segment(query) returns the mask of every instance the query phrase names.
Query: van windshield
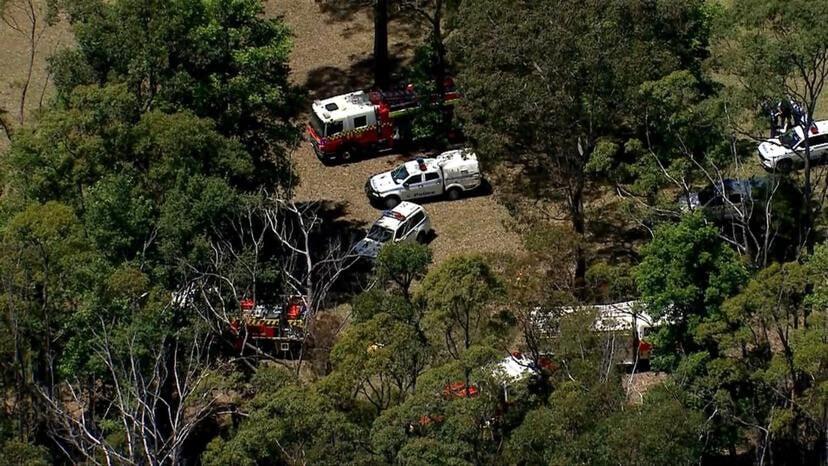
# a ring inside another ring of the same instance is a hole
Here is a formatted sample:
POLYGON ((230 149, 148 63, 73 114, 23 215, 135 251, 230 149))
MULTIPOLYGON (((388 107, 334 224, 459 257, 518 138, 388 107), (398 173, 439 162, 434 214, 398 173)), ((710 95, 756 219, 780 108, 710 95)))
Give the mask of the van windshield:
POLYGON ((321 120, 316 114, 315 112, 311 111, 310 114, 310 125, 319 137, 325 137, 325 124, 321 120))
POLYGON ((403 164, 396 169, 392 171, 392 177, 397 184, 401 183, 408 178, 409 174, 403 164))
POLYGON ((373 225, 368 234, 367 237, 372 240, 382 243, 388 242, 392 238, 393 232, 386 228, 377 225, 373 225))

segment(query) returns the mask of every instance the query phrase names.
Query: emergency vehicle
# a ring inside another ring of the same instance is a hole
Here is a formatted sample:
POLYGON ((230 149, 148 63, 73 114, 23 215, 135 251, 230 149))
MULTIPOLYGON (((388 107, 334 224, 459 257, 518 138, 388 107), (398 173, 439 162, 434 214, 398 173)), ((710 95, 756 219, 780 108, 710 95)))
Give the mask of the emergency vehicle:
POLYGON ((286 296, 283 304, 279 305, 260 304, 251 299, 245 299, 240 302, 240 316, 230 321, 230 331, 234 338, 234 344, 239 351, 243 350, 246 342, 265 350, 277 351, 287 357, 300 354, 305 337, 306 320, 308 316, 308 310, 306 298, 298 295, 286 296))
POLYGON ((354 251, 357 255, 371 259, 375 258, 384 245, 391 242, 411 241, 415 240, 421 243, 425 242, 432 231, 430 219, 425 210, 419 205, 404 201, 391 210, 384 211, 382 215, 372 226, 365 238, 358 242, 354 247, 354 251))
POLYGON ((459 199, 464 192, 473 190, 480 186, 482 180, 476 155, 468 149, 446 151, 435 158, 420 158, 405 163, 390 171, 372 176, 365 184, 365 192, 371 202, 381 204, 388 208, 394 208, 400 201, 445 195, 451 200, 459 199))
POLYGON ((650 340, 652 333, 659 327, 669 323, 665 318, 656 320, 647 313, 643 303, 639 301, 628 301, 603 305, 588 305, 556 308, 551 311, 536 308, 531 315, 534 326, 544 335, 550 337, 556 337, 558 332, 557 323, 561 316, 582 313, 595 312, 592 328, 597 332, 617 335, 622 338, 613 339, 619 346, 614 354, 618 355, 620 365, 628 368, 635 367, 637 371, 648 371, 653 346, 650 340))
MULTIPOLYGON (((318 158, 323 161, 348 161, 361 154, 369 154, 393 149, 401 144, 411 140, 411 121, 422 101, 410 84, 404 89, 396 91, 358 91, 340 95, 313 102, 307 129, 307 135, 318 158)), ((451 79, 446 79, 445 103, 452 103, 458 99, 459 95, 451 79)))
POLYGON ((810 152, 810 159, 812 163, 819 163, 828 159, 828 120, 814 122, 808 131, 807 137, 803 126, 796 126, 777 137, 766 140, 758 146, 758 154, 760 162, 766 170, 788 172, 795 168, 804 166, 805 158, 805 146, 808 145, 810 152))

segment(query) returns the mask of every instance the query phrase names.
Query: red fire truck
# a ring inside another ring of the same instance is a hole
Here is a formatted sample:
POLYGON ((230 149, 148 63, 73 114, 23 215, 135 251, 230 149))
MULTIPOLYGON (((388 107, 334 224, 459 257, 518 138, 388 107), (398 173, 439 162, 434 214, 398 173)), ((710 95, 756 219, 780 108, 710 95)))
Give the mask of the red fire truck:
MULTIPOLYGON (((307 132, 308 137, 317 156, 323 161, 349 161, 359 154, 367 154, 390 150, 411 139, 410 131, 412 118, 420 107, 422 100, 414 90, 412 84, 403 89, 396 91, 358 91, 315 101, 312 105, 307 132)), ((447 78, 445 88, 445 103, 454 103, 460 96, 451 79, 447 78)))
POLYGON ((244 349, 245 343, 252 344, 265 351, 275 351, 287 357, 299 354, 305 341, 305 327, 308 314, 306 300, 301 296, 295 295, 286 297, 283 305, 271 305, 257 304, 253 299, 245 299, 240 302, 241 311, 239 318, 232 320, 230 324, 230 331, 233 336, 236 349, 240 351, 244 349))

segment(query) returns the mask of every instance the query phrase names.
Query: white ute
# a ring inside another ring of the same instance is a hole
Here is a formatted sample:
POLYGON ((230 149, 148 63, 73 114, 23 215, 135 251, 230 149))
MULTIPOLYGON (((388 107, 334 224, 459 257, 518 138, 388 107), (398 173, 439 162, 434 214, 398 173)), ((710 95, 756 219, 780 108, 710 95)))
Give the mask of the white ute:
MULTIPOLYGON (((764 168, 769 170, 790 171, 796 166, 804 165, 805 151, 804 131, 802 126, 796 126, 777 138, 769 139, 761 143, 758 148, 759 159, 764 168)), ((810 147, 811 161, 815 163, 825 159, 828 154, 828 120, 815 122, 809 131, 808 143, 810 147)))
POLYGON ((392 208, 402 201, 437 196, 445 194, 449 199, 456 200, 465 192, 479 187, 481 183, 481 176, 476 155, 468 149, 460 149, 445 152, 435 158, 423 158, 407 162, 390 171, 372 176, 365 185, 366 194, 372 202, 380 203, 387 208, 392 208))
POLYGON ((424 209, 419 205, 409 202, 402 202, 394 208, 386 211, 372 226, 366 237, 357 243, 354 247, 354 251, 357 255, 373 259, 377 256, 381 248, 386 244, 391 242, 412 241, 425 242, 431 232, 431 226, 430 219, 424 209))

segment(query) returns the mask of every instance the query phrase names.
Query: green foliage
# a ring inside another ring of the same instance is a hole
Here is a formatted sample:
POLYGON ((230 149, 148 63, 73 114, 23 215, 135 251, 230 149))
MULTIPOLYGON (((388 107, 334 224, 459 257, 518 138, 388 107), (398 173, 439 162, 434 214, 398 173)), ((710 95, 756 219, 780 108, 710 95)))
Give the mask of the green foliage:
POLYGON ((747 279, 747 273, 735 252, 720 239, 716 230, 706 224, 699 215, 685 216, 679 224, 667 224, 658 228, 652 241, 642 251, 644 257, 641 264, 636 270, 639 288, 645 300, 651 305, 656 316, 684 317, 715 312, 720 304, 736 290, 747 279))
POLYGON ((116 258, 129 258, 132 253, 142 247, 150 228, 154 215, 152 201, 146 198, 133 178, 119 174, 112 174, 98 181, 87 192, 87 197, 84 201, 84 223, 89 226, 88 233, 90 237, 102 250, 116 258))
POLYGON ((94 70, 90 65, 81 51, 77 49, 64 49, 54 53, 54 54, 47 58, 48 68, 53 80, 57 93, 57 98, 62 101, 68 101, 74 89, 79 86, 95 84, 96 78, 94 70))
POLYGON ((226 464, 253 465, 276 460, 287 463, 306 462, 317 464, 337 464, 357 462, 366 455, 361 446, 364 433, 343 414, 336 410, 330 399, 313 387, 296 382, 287 374, 273 373, 284 369, 260 369, 261 375, 257 376, 258 389, 255 396, 246 406, 250 414, 229 439, 218 438, 211 442, 202 458, 206 465, 222 465, 226 464))
POLYGON ((605 262, 596 262, 591 265, 586 273, 586 280, 591 289, 593 289, 599 301, 618 302, 622 301, 631 296, 635 295, 636 286, 632 268, 625 264, 612 265, 605 262))
POLYGON ((735 252, 719 238, 717 230, 705 224, 700 215, 696 214, 684 217, 680 223, 664 225, 658 228, 653 239, 643 250, 643 260, 636 270, 638 288, 653 317, 666 319, 674 324, 661 330, 656 341, 663 367, 675 367, 677 352, 688 354, 699 348, 715 351, 715 345, 706 339, 705 326, 720 319, 720 305, 738 290, 748 277, 748 272, 735 252))
POLYGON ((628 153, 626 159, 630 165, 632 188, 638 193, 652 197, 671 180, 663 172, 673 179, 691 183, 695 180, 702 180, 707 184, 707 178, 698 166, 714 172, 719 167, 727 167, 732 161, 734 156, 745 157, 749 152, 745 143, 734 141, 730 134, 724 99, 714 94, 710 87, 717 87, 688 70, 678 70, 659 79, 643 83, 639 89, 639 109, 641 126, 646 129, 646 134, 627 142, 628 153))
POLYGON ((392 405, 398 403, 414 390, 420 373, 429 361, 430 348, 426 339, 417 325, 402 321, 387 313, 377 313, 370 320, 353 326, 343 335, 331 352, 331 362, 334 370, 327 380, 337 390, 347 390, 342 394, 347 398, 357 393, 366 398, 376 409, 378 413, 392 405))
MULTIPOLYGON (((442 9, 461 12, 434 24, 426 47, 417 50, 411 75, 419 93, 432 96, 440 89, 433 80, 448 70, 440 27, 458 28, 447 36, 465 95, 460 110, 468 135, 486 162, 514 161, 521 174, 516 190, 549 206, 564 200, 574 223, 566 228, 532 217, 523 234, 524 255, 491 261, 478 256, 453 257, 429 270, 433 257, 428 247, 407 243, 385 246, 376 261, 376 286, 351 300, 352 321, 332 332, 329 365, 315 374, 299 361, 247 366, 227 377, 221 370, 252 361, 217 347, 194 347, 210 330, 191 305, 171 305, 171 291, 213 274, 258 297, 282 293, 281 252, 237 237, 243 222, 259 223, 264 187, 288 194, 296 181, 288 154, 297 137, 295 118, 301 95, 289 82, 290 34, 281 19, 267 19, 258 0, 74 0, 63 2, 78 43, 49 60, 58 96, 30 126, 20 129, 0 162, 4 190, 0 205, 0 380, 9 416, 0 421, 1 464, 47 464, 58 453, 26 442, 47 432, 43 392, 66 394, 66 382, 78 384, 90 432, 98 432, 119 451, 128 451, 127 426, 114 412, 119 406, 138 407, 143 386, 160 389, 149 401, 189 416, 208 401, 228 405, 230 422, 195 424, 177 461, 211 464, 705 464, 729 451, 755 455, 757 461, 815 463, 824 443, 828 397, 828 245, 795 262, 773 263, 793 252, 771 253, 754 272, 698 213, 657 228, 637 267, 602 259, 587 268, 585 199, 594 183, 610 182, 653 204, 670 197, 666 177, 695 183, 701 165, 727 165, 745 149, 729 133, 724 93, 704 72, 712 21, 727 23, 719 69, 738 74, 747 94, 766 96, 799 79, 794 64, 824 52, 826 12, 797 1, 736 0, 730 8, 699 0, 446 1, 442 9), (529 341, 532 311, 575 303, 572 290, 580 277, 590 286, 589 303, 634 299, 634 286, 661 327, 653 340, 665 383, 649 388, 641 403, 631 399, 633 377, 615 367, 627 339, 595 331, 595 312, 553 314, 549 334, 529 341), (547 368, 528 367, 526 379, 506 381, 497 364, 514 349, 553 359, 547 368), (176 391, 182 373, 200 380, 189 398, 176 391), (573 262, 585 276, 572 278, 573 262)), ((768 228, 786 249, 803 214, 798 191, 781 186, 771 210, 776 214, 768 228)), ((442 144, 451 118, 431 100, 414 121, 414 134, 442 144)), ((238 296, 221 289, 224 310, 233 310, 238 296)), ((162 413, 158 429, 166 436, 173 420, 162 413)))
POLYGON ((52 61, 61 94, 65 95, 73 84, 96 82, 124 82, 143 110, 158 109, 166 113, 188 110, 196 115, 215 119, 217 132, 238 139, 253 158, 256 182, 290 188, 293 176, 286 149, 297 141, 298 132, 291 120, 301 102, 300 93, 288 81, 288 63, 291 46, 289 31, 280 19, 264 19, 261 2, 254 0, 229 0, 207 1, 196 0, 166 1, 121 0, 114 2, 95 0, 75 0, 66 4, 84 62, 78 59, 78 52, 64 52, 52 61))
POLYGON ((745 88, 755 97, 780 97, 787 88, 796 87, 794 81, 801 79, 805 72, 816 78, 819 74, 819 57, 824 57, 825 44, 828 39, 828 29, 825 25, 828 20, 828 12, 820 8, 812 8, 813 4, 806 0, 777 1, 763 0, 737 0, 729 4, 726 11, 719 18, 718 25, 720 42, 716 49, 719 54, 717 62, 724 70, 742 77, 745 88))
POLYGON ((608 138, 624 130, 636 109, 637 89, 645 82, 659 79, 674 71, 696 67, 705 54, 707 28, 702 1, 682 2, 617 2, 608 0, 586 3, 574 1, 527 4, 516 2, 481 1, 463 2, 460 15, 463 20, 451 47, 462 66, 460 76, 465 96, 462 106, 466 130, 480 146, 482 156, 492 159, 504 156, 518 160, 525 157, 566 172, 580 172, 587 166, 601 166, 601 161, 589 163, 599 137, 608 138), (554 10, 570 19, 564 22, 549 22, 545 12, 554 10), (587 156, 580 162, 576 160, 578 139, 587 156))
POLYGON ((455 358, 460 359, 462 353, 492 330, 488 305, 504 291, 501 282, 491 270, 483 258, 474 256, 464 257, 452 257, 437 268, 430 271, 423 281, 420 293, 427 306, 426 325, 430 329, 429 334, 445 345, 445 349, 455 358))
MULTIPOLYGON (((462 396, 464 370, 458 363, 449 363, 431 369, 422 375, 415 394, 407 398, 403 404, 385 411, 374 421, 371 432, 371 443, 375 452, 389 462, 411 461, 420 463, 425 458, 435 458, 431 453, 420 459, 414 457, 423 453, 422 449, 429 445, 442 445, 438 451, 445 456, 440 462, 450 464, 465 464, 491 460, 496 445, 492 443, 488 425, 494 416, 497 405, 497 388, 492 391, 482 390, 479 395, 462 396), (456 387, 454 393, 449 387, 456 387)), ((465 386, 474 387, 479 379, 474 374, 465 386)))
MULTIPOLYGON (((439 98, 425 100, 412 119, 411 130, 413 139, 421 141, 427 141, 431 146, 439 148, 445 146, 448 142, 448 126, 452 124, 452 109, 444 105, 439 98)), ((439 74, 435 68, 439 60, 436 43, 433 37, 429 37, 426 42, 415 50, 412 66, 408 71, 408 77, 418 95, 429 96, 440 96, 441 88, 435 80, 439 74)))
POLYGON ((17 440, 8 440, 2 444, 2 450, 0 450, 0 466, 47 466, 51 463, 48 452, 45 447, 17 440))
POLYGON ((701 455, 703 446, 700 436, 705 420, 701 412, 688 409, 682 399, 677 399, 666 387, 656 387, 647 393, 643 405, 634 407, 616 415, 613 419, 608 420, 607 441, 613 458, 629 465, 642 465, 665 464, 686 465, 697 464, 701 455))
POLYGON ((524 423, 516 429, 507 445, 507 458, 514 462, 542 463, 559 465, 586 462, 601 464, 607 460, 608 455, 605 437, 606 431, 602 423, 610 413, 617 411, 623 401, 622 394, 617 385, 611 384, 600 384, 587 387, 571 382, 565 382, 558 386, 550 398, 548 406, 541 407, 527 413, 524 423), (603 416, 596 416, 595 412, 600 412, 603 416))
POLYGON ((375 272, 380 280, 393 282, 400 290, 404 297, 409 298, 411 284, 424 276, 427 268, 432 262, 432 253, 428 247, 415 242, 400 242, 398 243, 391 243, 382 248, 377 258, 375 272))

